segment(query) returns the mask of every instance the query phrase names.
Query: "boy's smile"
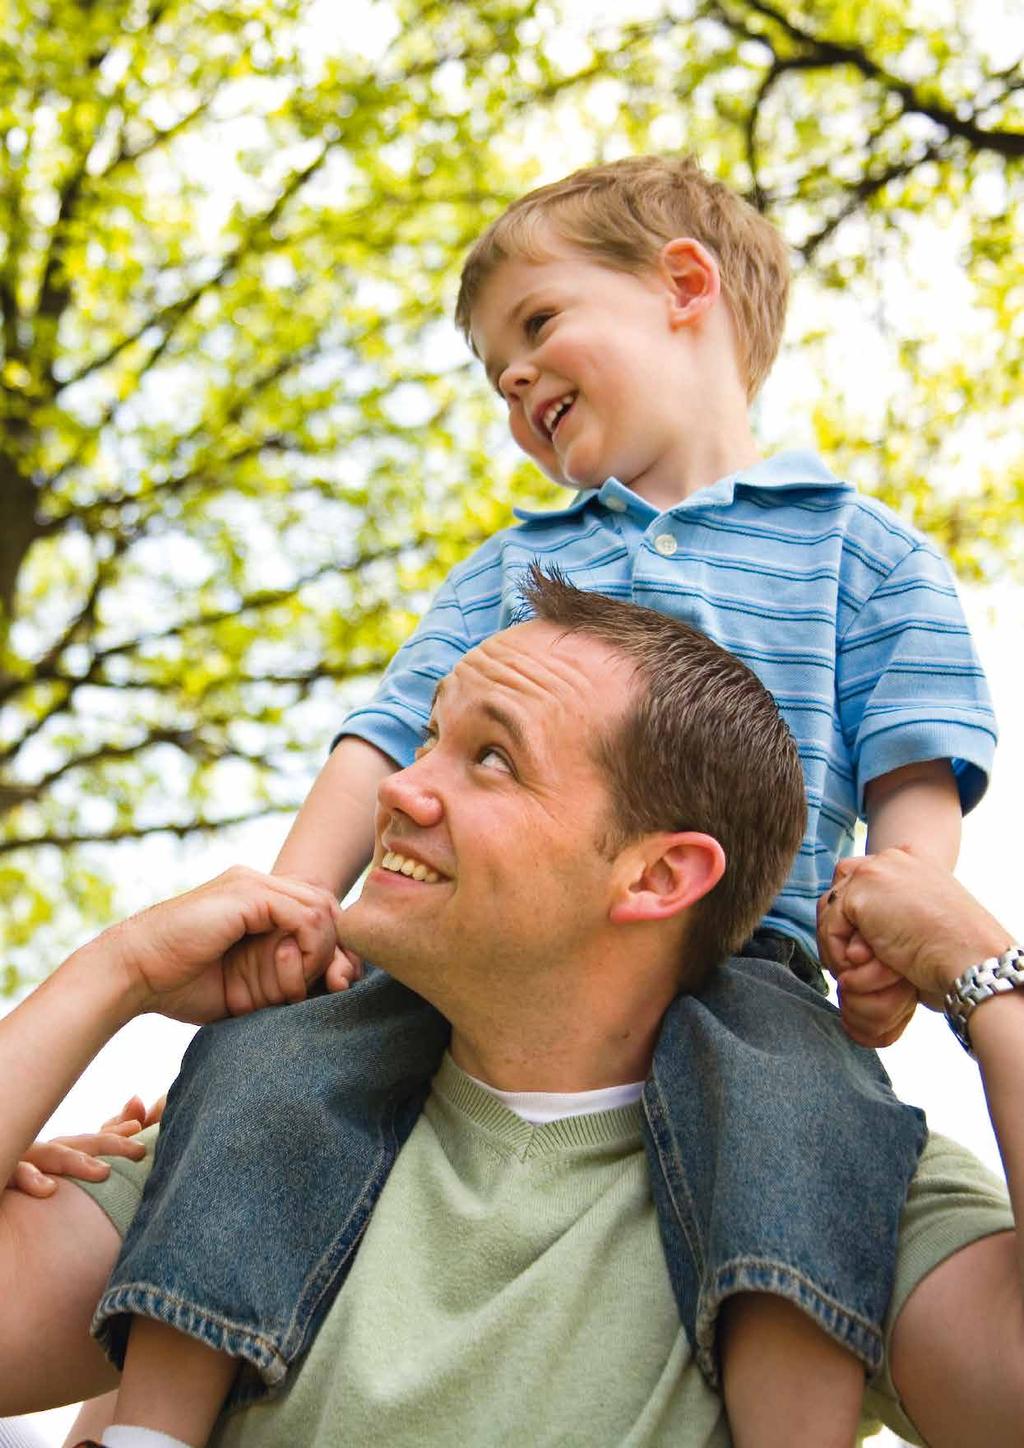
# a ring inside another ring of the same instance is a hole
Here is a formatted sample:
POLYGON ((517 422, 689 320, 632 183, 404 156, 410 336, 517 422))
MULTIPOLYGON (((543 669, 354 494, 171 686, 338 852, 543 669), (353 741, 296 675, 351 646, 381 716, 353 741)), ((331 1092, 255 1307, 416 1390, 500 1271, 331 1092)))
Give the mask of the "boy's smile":
POLYGON ((701 483, 714 481, 717 472, 691 483, 708 420, 703 416, 698 334, 709 309, 702 289, 707 281, 699 266, 674 274, 670 265, 632 274, 595 261, 550 233, 538 258, 512 257, 502 262, 484 284, 472 315, 472 341, 492 384, 508 404, 510 429, 515 442, 555 481, 576 488, 597 488, 612 475, 661 508, 668 508, 701 483))

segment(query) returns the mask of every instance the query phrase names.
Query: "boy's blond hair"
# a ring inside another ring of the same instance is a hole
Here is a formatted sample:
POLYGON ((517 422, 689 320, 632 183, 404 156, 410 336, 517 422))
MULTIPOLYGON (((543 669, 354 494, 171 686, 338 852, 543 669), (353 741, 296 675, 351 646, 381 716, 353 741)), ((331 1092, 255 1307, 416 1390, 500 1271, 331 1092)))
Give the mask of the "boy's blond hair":
POLYGON ((541 260, 545 254, 542 230, 549 222, 563 240, 618 270, 637 273, 654 265, 662 245, 678 236, 692 237, 708 248, 719 262, 723 294, 734 322, 740 367, 750 399, 757 393, 778 352, 784 324, 789 286, 788 247, 777 229, 733 191, 706 174, 692 156, 675 157, 641 156, 581 169, 562 180, 534 190, 513 203, 478 239, 464 263, 455 315, 457 325, 469 339, 471 314, 485 281, 502 261, 515 257, 541 260))

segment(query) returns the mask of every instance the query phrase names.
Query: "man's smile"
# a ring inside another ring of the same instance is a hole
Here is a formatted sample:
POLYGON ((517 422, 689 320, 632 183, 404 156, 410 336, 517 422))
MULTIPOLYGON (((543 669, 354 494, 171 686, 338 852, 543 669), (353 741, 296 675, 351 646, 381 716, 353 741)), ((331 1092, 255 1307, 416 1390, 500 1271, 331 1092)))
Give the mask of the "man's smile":
POLYGON ((431 884, 438 883, 446 877, 425 863, 407 855, 388 849, 384 853, 379 866, 386 871, 408 877, 420 882, 431 884))

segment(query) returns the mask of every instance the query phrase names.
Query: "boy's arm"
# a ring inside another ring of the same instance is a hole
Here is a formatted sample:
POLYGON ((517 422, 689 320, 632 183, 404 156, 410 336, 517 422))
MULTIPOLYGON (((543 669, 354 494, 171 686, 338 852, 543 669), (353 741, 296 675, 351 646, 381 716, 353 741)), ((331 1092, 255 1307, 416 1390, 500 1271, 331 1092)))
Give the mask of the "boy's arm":
MULTIPOLYGON (((892 1344, 892 1372, 904 1405, 919 1432, 933 1448, 965 1444, 1020 1445, 1024 1417, 1024 1011, 1024 991, 1012 990, 981 1003, 970 1019, 970 1043, 980 1065, 985 1092, 1008 1183, 1017 1229, 982 1239, 948 1257, 915 1288, 897 1319, 892 1344)), ((819 933, 827 965, 841 956, 853 931, 860 933, 876 959, 902 975, 928 1006, 941 1010, 944 993, 967 968, 1009 948, 1013 938, 947 871, 898 849, 839 863, 834 888, 819 905, 819 933)), ((949 1211, 957 1211, 954 1194, 949 1211)))
MULTIPOLYGON (((337 899, 346 895, 372 856, 378 783, 397 768, 395 762, 373 745, 356 736, 344 736, 333 749, 296 818, 274 865, 274 874, 293 878, 330 891, 337 899)), ((281 932, 242 940, 229 954, 225 982, 227 1006, 232 1015, 303 999, 306 991, 295 965, 295 942, 281 932)), ((330 990, 344 989, 359 976, 359 964, 354 956, 342 953, 325 974, 325 983, 330 990)))
POLYGON ((936 759, 901 767, 870 781, 865 788, 865 814, 868 826, 866 854, 876 854, 888 848, 908 848, 916 855, 951 870, 955 867, 960 845, 962 813, 958 788, 949 760, 936 759))
MULTIPOLYGON (((955 778, 948 760, 931 760, 900 767, 869 782, 865 789, 865 812, 868 824, 866 853, 872 855, 889 848, 904 848, 951 871, 957 860, 961 830, 961 803, 955 778)), ((878 1048, 895 1043, 912 1018, 917 1004, 916 992, 906 980, 876 962, 870 966, 871 952, 856 935, 848 942, 845 960, 837 963, 841 1014, 848 1033, 861 1045, 878 1048)))
POLYGON ((274 873, 296 877, 328 890, 340 898, 352 887, 372 855, 377 791, 379 783, 397 768, 395 762, 373 745, 355 736, 344 736, 334 748, 295 819, 274 866, 274 873))

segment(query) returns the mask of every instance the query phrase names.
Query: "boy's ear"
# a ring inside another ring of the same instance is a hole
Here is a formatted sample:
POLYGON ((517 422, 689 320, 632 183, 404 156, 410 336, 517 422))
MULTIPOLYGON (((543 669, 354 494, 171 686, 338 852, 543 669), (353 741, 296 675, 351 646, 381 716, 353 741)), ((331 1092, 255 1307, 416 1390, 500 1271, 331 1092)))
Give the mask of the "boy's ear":
POLYGON ((624 851, 621 857, 622 871, 609 913, 609 920, 616 925, 672 918, 691 906, 708 893, 721 879, 726 867, 725 853, 719 842, 710 835, 694 832, 651 834, 624 851))
POLYGON ((694 238, 681 237, 669 241, 660 251, 658 265, 670 294, 670 320, 673 327, 689 325, 703 316, 717 301, 721 292, 721 281, 718 263, 707 248, 694 238))

